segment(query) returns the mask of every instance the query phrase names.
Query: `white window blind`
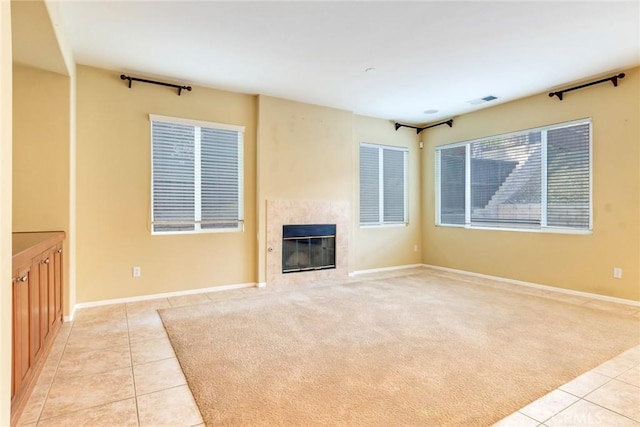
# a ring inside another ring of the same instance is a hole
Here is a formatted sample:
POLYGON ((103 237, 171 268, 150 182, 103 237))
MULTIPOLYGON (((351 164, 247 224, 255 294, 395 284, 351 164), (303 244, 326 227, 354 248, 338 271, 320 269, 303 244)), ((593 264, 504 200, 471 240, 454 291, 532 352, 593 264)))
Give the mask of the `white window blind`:
POLYGON ((461 146, 439 150, 440 160, 439 164, 440 176, 440 202, 441 222, 448 224, 465 224, 465 179, 466 157, 466 147, 461 146))
POLYGON ((360 151, 360 225, 367 225, 403 224, 407 222, 408 198, 407 180, 408 152, 406 148, 383 146, 361 143, 360 151))
POLYGON ((440 147, 436 147, 437 209, 437 224, 460 225, 483 227, 541 229, 553 228, 583 230, 591 230, 591 120, 573 122, 440 147))
POLYGON ((208 231, 233 231, 242 230, 243 216, 243 127, 150 115, 152 140, 152 230, 153 234, 182 233, 190 233, 208 231))

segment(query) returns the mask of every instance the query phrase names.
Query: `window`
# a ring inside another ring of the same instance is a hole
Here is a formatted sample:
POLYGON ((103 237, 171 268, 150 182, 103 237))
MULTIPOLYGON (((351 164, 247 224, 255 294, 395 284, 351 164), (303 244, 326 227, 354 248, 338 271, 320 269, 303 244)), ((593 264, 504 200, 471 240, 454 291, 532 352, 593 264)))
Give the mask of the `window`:
POLYGON ((363 143, 360 146, 360 225, 365 226, 396 224, 405 224, 408 220, 407 176, 408 152, 407 148, 389 147, 363 143))
POLYGON ((243 137, 244 127, 174 118, 154 115, 150 115, 152 142, 152 234, 165 234, 228 231, 243 231, 243 137))
POLYGON ((589 119, 509 134, 495 136, 467 142, 436 147, 436 191, 437 197, 436 220, 438 225, 455 225, 473 227, 489 227, 523 229, 592 230, 591 172, 591 120, 589 119))

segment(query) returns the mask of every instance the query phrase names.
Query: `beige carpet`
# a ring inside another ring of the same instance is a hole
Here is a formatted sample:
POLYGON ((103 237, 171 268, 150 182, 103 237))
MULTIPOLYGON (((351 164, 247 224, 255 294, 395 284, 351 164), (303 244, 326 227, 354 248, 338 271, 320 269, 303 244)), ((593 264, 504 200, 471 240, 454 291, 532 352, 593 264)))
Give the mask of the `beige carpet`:
POLYGON ((636 317, 510 291, 481 280, 476 284, 454 277, 425 271, 407 276, 282 292, 255 291, 253 296, 193 306, 160 310, 163 322, 206 425, 355 426, 442 426, 446 425, 487 426, 608 359, 640 343, 640 322, 636 317))

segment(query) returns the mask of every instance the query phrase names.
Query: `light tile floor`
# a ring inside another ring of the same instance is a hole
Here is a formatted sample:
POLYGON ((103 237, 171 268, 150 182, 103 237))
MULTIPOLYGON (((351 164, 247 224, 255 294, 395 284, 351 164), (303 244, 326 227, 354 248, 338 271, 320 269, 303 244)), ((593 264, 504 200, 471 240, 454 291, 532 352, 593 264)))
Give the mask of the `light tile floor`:
MULTIPOLYGON (((79 310, 74 320, 63 325, 52 347, 36 385, 19 422, 20 426, 200 426, 203 422, 161 322, 157 309, 242 297, 266 291, 253 288, 157 299, 140 302, 96 307, 79 310)), ((640 345, 591 370, 502 420, 494 426, 636 426, 640 427, 640 345)), ((486 281, 483 285, 498 286, 525 293, 565 300, 569 303, 594 305, 606 310, 622 310, 640 318, 640 308, 591 300, 558 293, 486 281)), ((380 278, 411 273, 406 271, 402 273, 380 273, 369 278, 380 278)))
POLYGON ((519 426, 546 426, 550 427, 569 426, 640 426, 640 346, 637 346, 583 374, 507 417, 495 425, 496 427, 519 426))

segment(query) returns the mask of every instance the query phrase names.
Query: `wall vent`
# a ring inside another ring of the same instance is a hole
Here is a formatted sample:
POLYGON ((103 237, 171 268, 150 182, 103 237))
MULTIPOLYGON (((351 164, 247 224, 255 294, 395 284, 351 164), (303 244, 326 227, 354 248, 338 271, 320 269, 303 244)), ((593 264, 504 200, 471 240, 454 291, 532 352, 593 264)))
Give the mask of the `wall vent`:
POLYGON ((471 100, 466 103, 468 103, 472 105, 477 105, 492 101, 498 99, 497 97, 492 95, 489 95, 484 97, 471 100))

